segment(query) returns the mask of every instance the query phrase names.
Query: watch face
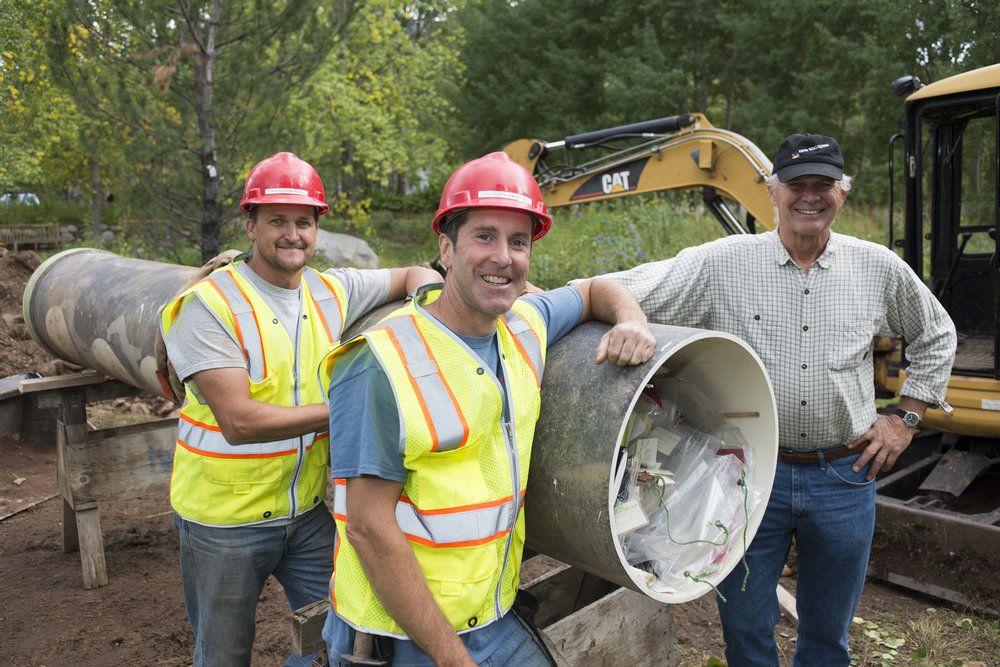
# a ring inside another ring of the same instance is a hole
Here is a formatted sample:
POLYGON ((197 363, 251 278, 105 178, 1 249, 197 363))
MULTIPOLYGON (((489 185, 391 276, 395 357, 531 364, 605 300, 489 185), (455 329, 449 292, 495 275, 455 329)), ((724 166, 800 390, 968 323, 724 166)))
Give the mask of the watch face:
POLYGON ((918 428, 921 420, 917 414, 912 412, 907 412, 901 417, 905 425, 911 428, 918 428))

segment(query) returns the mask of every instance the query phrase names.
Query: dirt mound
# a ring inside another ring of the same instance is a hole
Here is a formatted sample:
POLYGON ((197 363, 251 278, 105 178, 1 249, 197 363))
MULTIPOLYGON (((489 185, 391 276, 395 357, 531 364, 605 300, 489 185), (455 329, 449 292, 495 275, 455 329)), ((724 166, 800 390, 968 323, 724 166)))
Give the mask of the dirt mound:
POLYGON ((4 248, 0 247, 0 378, 31 372, 38 372, 44 375, 54 375, 60 372, 61 366, 33 340, 22 315, 22 300, 25 286, 33 272, 41 262, 38 254, 33 251, 22 251, 16 254, 6 252, 4 248))

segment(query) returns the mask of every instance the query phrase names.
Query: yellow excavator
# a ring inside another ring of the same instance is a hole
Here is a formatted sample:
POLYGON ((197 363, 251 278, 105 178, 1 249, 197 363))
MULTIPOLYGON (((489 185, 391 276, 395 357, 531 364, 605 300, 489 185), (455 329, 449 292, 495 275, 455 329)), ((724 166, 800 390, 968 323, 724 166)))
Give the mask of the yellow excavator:
POLYGON ((550 208, 631 196, 665 190, 684 189, 699 191, 707 206, 728 234, 756 232, 758 223, 768 230, 774 227, 774 214, 764 181, 771 173, 772 163, 754 143, 737 133, 714 127, 702 113, 689 113, 574 135, 552 142, 523 138, 502 148, 510 157, 533 173, 550 208), (746 211, 742 219, 726 202, 723 195, 736 202, 746 211), (578 154, 591 158, 577 164, 574 159, 578 154))
MULTIPOLYGON (((961 342, 944 404, 926 414, 927 428, 898 462, 895 470, 878 481, 879 518, 872 571, 879 578, 953 601, 992 610, 1000 608, 1000 586, 987 564, 1000 552, 1000 410, 1000 336, 1000 280, 996 228, 1000 209, 998 147, 1000 108, 1000 64, 921 87, 914 77, 903 77, 892 84, 895 91, 906 94, 904 132, 893 135, 889 147, 904 143, 905 213, 900 237, 892 218, 894 188, 890 185, 888 246, 902 250, 904 260, 926 281, 956 323, 961 342)), ((714 127, 702 113, 689 113, 568 136, 555 142, 521 138, 502 149, 536 176, 547 204, 552 208, 674 189, 698 190, 726 234, 753 233, 774 228, 776 222, 765 182, 772 171, 771 161, 754 143, 739 134, 714 127)), ((897 339, 875 339, 876 386, 884 398, 897 394, 905 377, 905 350, 897 339)), ((890 147, 890 181, 894 179, 894 153, 890 147)))

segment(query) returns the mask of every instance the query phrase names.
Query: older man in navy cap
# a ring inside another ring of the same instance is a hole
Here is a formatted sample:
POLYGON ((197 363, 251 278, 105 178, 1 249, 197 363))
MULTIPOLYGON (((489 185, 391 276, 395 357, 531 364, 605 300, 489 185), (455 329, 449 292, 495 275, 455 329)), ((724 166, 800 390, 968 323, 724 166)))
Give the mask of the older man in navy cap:
POLYGON ((729 665, 780 665, 773 630, 780 616, 775 589, 794 536, 798 557, 798 636, 794 665, 849 665, 848 630, 864 584, 875 516, 875 475, 890 468, 910 442, 928 405, 943 400, 956 344, 955 329, 944 309, 910 268, 891 249, 830 231, 851 187, 838 141, 822 135, 792 134, 780 145, 768 185, 778 222, 777 230, 763 234, 731 236, 680 252, 674 259, 644 265, 613 276, 634 294, 651 322, 702 327, 729 332, 746 340, 761 357, 773 383, 778 404, 780 444, 775 480, 765 516, 747 553, 749 578, 740 567, 721 584, 719 605, 729 665), (907 343, 907 374, 896 414, 876 415, 871 351, 873 336, 901 336, 907 343))

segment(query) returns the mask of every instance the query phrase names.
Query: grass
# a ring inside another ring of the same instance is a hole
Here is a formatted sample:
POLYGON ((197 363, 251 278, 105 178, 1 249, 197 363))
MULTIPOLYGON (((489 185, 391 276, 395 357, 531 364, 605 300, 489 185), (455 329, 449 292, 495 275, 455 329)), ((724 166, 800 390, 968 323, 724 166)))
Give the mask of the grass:
MULTIPOLYGON (((671 257, 684 248, 716 239, 723 235, 722 227, 695 196, 673 193, 670 197, 658 196, 641 197, 553 209, 553 229, 533 249, 530 280, 541 287, 552 288, 565 284, 568 280, 627 269, 639 264, 671 257)), ((407 214, 376 211, 360 229, 347 229, 342 221, 326 219, 320 225, 331 231, 352 233, 365 239, 377 254, 383 266, 402 266, 429 261, 437 255, 436 241, 430 229, 432 214, 407 214)), ((886 214, 884 210, 856 210, 847 205, 834 227, 838 231, 878 243, 886 243, 886 214)))
POLYGON ((960 667, 978 663, 985 665, 994 664, 1000 644, 1000 622, 982 617, 964 615, 960 612, 949 609, 927 608, 921 617, 906 619, 888 615, 875 621, 855 617, 850 634, 850 643, 853 654, 852 664, 861 667, 873 666, 888 667, 903 665, 914 667, 960 667))

